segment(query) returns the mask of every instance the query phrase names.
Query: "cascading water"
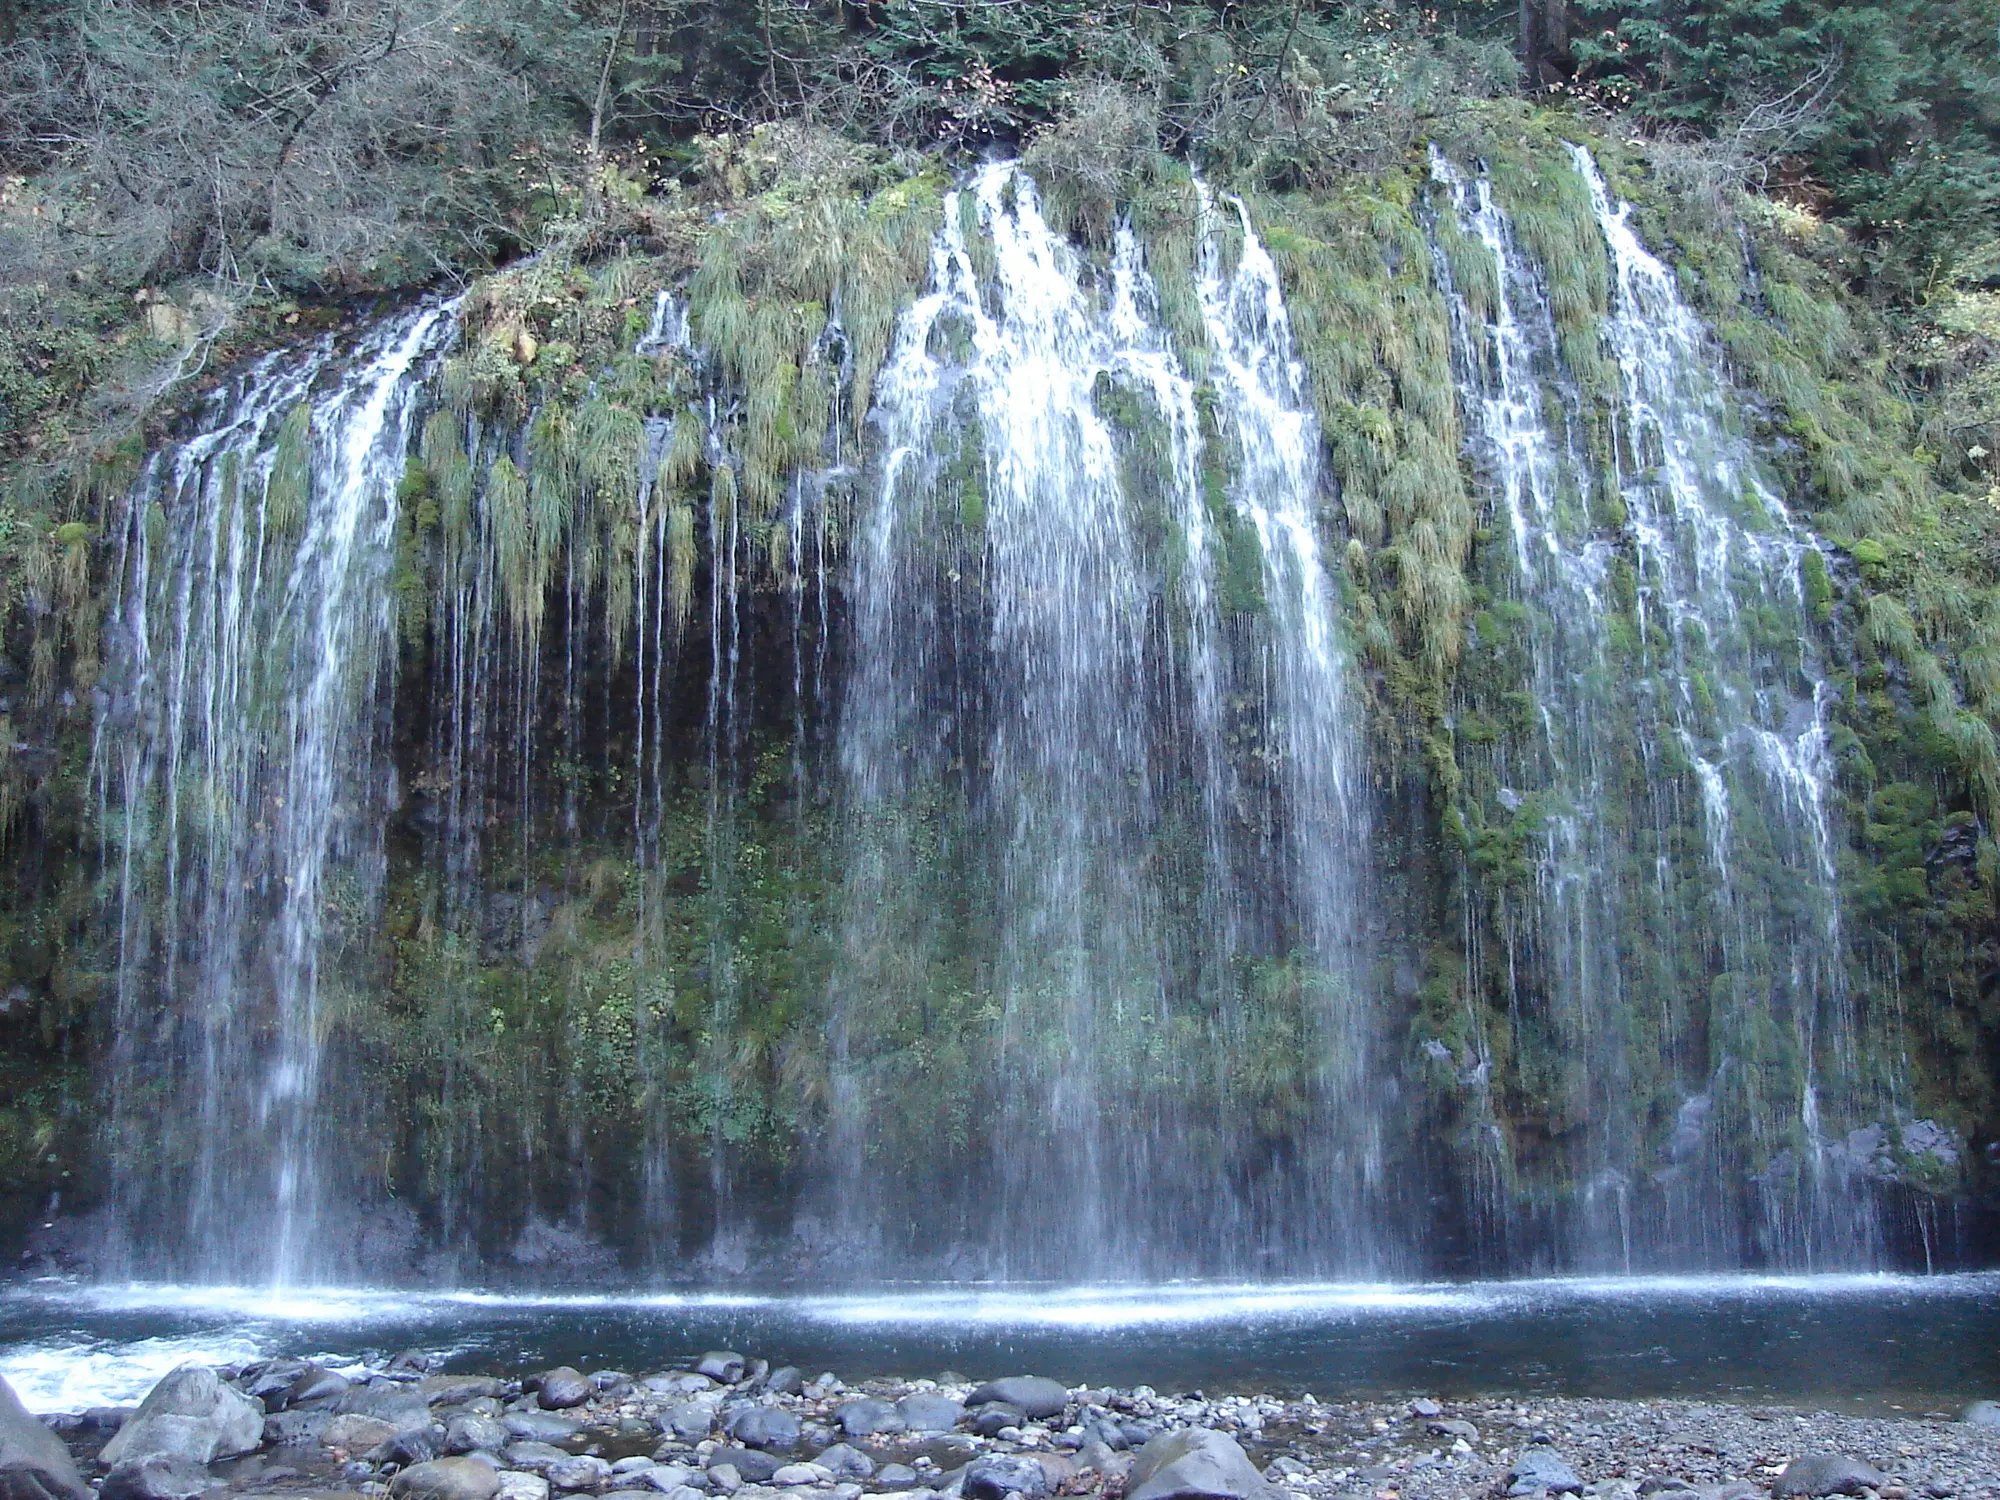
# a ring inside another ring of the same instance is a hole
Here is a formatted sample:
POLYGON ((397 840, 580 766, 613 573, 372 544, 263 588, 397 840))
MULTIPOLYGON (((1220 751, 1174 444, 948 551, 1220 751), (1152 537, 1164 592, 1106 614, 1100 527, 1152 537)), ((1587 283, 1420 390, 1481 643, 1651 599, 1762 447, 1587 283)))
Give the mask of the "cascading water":
POLYGON ((1532 896, 1496 904, 1515 1024, 1551 1027, 1573 1062, 1566 1115, 1580 1124, 1568 1164, 1577 1204, 1563 1234, 1577 1264, 1803 1262, 1862 1249, 1868 1217, 1839 1211, 1816 1170, 1815 1072, 1849 1046, 1836 874, 1827 811, 1825 698, 1802 581, 1803 540, 1728 420, 1719 357, 1664 266, 1641 246, 1587 154, 1574 150, 1613 275, 1604 338, 1617 372, 1606 400, 1616 465, 1600 478, 1573 413, 1589 409, 1560 349, 1546 290, 1484 176, 1472 181, 1434 156, 1456 230, 1483 249, 1484 264, 1436 257, 1452 303, 1456 362, 1476 458, 1489 474, 1510 535, 1506 587, 1514 595, 1533 702, 1523 733, 1494 742, 1495 816, 1526 816, 1539 826, 1532 896), (1749 1158, 1724 1150, 1722 1139, 1754 1142, 1749 1158))
POLYGON ((928 292, 907 315, 877 389, 882 484, 856 544, 854 664, 841 717, 841 763, 855 827, 844 950, 834 993, 836 1148, 850 1231, 867 1238, 893 1222, 868 1167, 891 1149, 868 1046, 941 1002, 898 983, 902 954, 953 949, 997 994, 991 1085, 960 1106, 991 1110, 989 1188, 950 1237, 1010 1275, 1368 1264, 1368 1214, 1357 1210, 1380 1168, 1361 1015, 1354 906, 1365 817, 1316 525, 1317 437, 1302 395, 1274 270, 1247 223, 1240 263, 1225 274, 1217 226, 1208 226, 1197 291, 1215 370, 1215 442, 1204 436, 1195 386, 1173 351, 1135 235, 1123 228, 1101 278, 1043 220, 1032 180, 1000 164, 948 200, 928 292), (1312 1057, 1297 1080, 1309 1143, 1292 1163, 1259 1162, 1245 1076, 1283 1023, 1312 1057), (1296 955, 1294 1013, 1249 1015, 1237 988, 1258 927, 1265 961, 1296 955), (1262 620, 1218 602, 1222 531, 1260 559, 1262 620), (1259 766, 1232 761, 1229 699, 1249 693, 1277 750, 1259 766), (976 893, 955 912, 933 906, 905 871, 967 869, 976 893), (1290 857, 1277 881, 1263 865, 1267 818, 1290 857))
POLYGON ((350 357, 325 341, 300 356, 266 358, 211 402, 198 435, 153 457, 124 511, 118 595, 110 619, 113 663, 96 751, 106 845, 116 862, 119 956, 112 1118, 132 1264, 168 1247, 144 1226, 179 1218, 205 1272, 306 1280, 358 1259, 357 1235, 331 1232, 325 1214, 344 1188, 329 1169, 326 1136, 355 1115, 339 1092, 325 1089, 327 1010, 348 1004, 338 951, 364 927, 380 875, 382 808, 397 796, 384 758, 381 677, 392 669, 396 506, 414 408, 431 360, 456 331, 452 310, 434 305, 382 322, 350 357))
MULTIPOLYGON (((1464 1128, 1492 1267, 1811 1263, 1866 1254, 1871 1224, 1819 1136, 1872 1117, 1853 1095, 1826 757, 1828 703, 1801 576, 1809 551, 1730 423, 1719 358, 1584 156, 1574 219, 1601 238, 1603 305, 1565 323, 1496 186, 1437 162, 1436 256, 1473 460, 1491 479, 1496 529, 1455 683, 1456 801, 1419 808, 1404 746, 1374 764, 1340 612, 1401 566, 1394 534, 1352 543, 1370 575, 1339 579, 1323 549, 1333 484, 1302 361, 1337 383, 1323 338, 1366 337, 1301 297, 1296 348, 1278 270, 1242 202, 1186 184, 1152 230, 1115 225, 1100 255, 1055 230, 1019 167, 989 165, 948 197, 915 304, 790 286, 785 309, 760 261, 644 299, 631 267, 504 287, 461 352, 449 308, 392 316, 349 354, 329 343, 253 365, 147 468, 124 516, 96 758, 119 949, 112 1128, 125 1226, 168 1224, 126 1267, 241 1280, 508 1267, 525 1280, 705 1276, 763 1267, 1085 1278, 1390 1273, 1459 1262, 1431 1131, 1464 1128), (1467 854, 1457 889, 1426 846, 1433 812, 1467 854), (549 304, 580 336, 522 339, 519 309, 549 304), (850 393, 873 385, 870 440, 846 454, 850 393), (1464 948, 1397 923, 1463 910, 1464 948), (1406 818, 1377 803, 1374 778, 1412 798, 1406 818), (776 377, 727 351, 753 334, 776 377), (375 1119, 361 1078, 409 1117, 375 1119), (1581 325, 1601 359, 1572 369, 1581 325), (1374 845, 1426 868, 1407 882, 1374 845)), ((1397 252, 1429 331, 1446 332, 1421 259, 1397 252)), ((1296 235, 1299 267, 1329 243, 1296 235)))

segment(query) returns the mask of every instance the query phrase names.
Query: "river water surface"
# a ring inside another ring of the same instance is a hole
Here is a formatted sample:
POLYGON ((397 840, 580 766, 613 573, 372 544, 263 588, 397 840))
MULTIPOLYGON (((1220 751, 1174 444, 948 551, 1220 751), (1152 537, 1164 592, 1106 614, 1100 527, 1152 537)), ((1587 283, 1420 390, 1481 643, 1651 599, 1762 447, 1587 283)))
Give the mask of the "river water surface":
POLYGON ((1609 1397, 1677 1396, 1807 1405, 1881 1414, 1952 1410, 1976 1396, 2000 1396, 2000 1273, 1950 1276, 1723 1276, 1537 1280, 1497 1283, 1100 1286, 890 1285, 838 1295, 731 1293, 538 1294, 331 1288, 262 1289, 27 1282, 0 1295, 0 1371, 34 1411, 134 1403, 162 1373, 189 1358, 227 1365, 281 1352, 374 1362, 411 1345, 448 1354, 448 1369, 505 1372, 563 1363, 644 1373, 722 1346, 855 1381, 879 1375, 1047 1373, 1072 1383, 1353 1397, 1408 1391, 1450 1396, 1509 1391, 1609 1397))

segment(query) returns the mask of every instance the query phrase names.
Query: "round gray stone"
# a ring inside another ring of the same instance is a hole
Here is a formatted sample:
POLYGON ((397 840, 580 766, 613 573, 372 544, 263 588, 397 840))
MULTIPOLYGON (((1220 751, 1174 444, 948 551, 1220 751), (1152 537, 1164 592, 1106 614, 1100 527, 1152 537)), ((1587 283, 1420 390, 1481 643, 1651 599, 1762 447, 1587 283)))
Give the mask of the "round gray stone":
POLYGON ((965 1414, 965 1408, 958 1402, 948 1397, 934 1393, 918 1392, 901 1398, 896 1404, 896 1410, 908 1431, 915 1433, 937 1433, 953 1431, 965 1414))
POLYGON ((1581 1492, 1582 1482, 1567 1462, 1551 1448, 1544 1446, 1530 1446, 1522 1451, 1509 1470, 1508 1496, 1526 1496, 1541 1491, 1552 1493, 1581 1492))
POLYGON ((903 1430, 903 1423, 894 1406, 877 1398, 864 1396, 842 1402, 835 1408, 834 1416, 844 1433, 851 1438, 903 1430))
POLYGON ((1865 1489, 1879 1489, 1889 1482, 1880 1471, 1861 1461, 1839 1454, 1813 1454, 1793 1458, 1771 1487, 1773 1500, 1789 1500, 1793 1497, 1823 1497, 1837 1494, 1858 1495, 1865 1489))
POLYGON ((1069 1404, 1069 1392, 1059 1381, 1039 1376, 1015 1376, 987 1382, 975 1388, 967 1398, 967 1406, 977 1406, 991 1402, 1004 1402, 1018 1408, 1031 1418, 1045 1418, 1059 1415, 1069 1404))
POLYGON ((589 1399, 593 1389, 591 1382, 573 1367, 564 1366, 547 1371, 541 1377, 538 1393, 539 1404, 546 1410, 564 1410, 582 1405, 589 1399))
POLYGON ((876 1464, 866 1454, 846 1443, 840 1443, 824 1449, 813 1461, 829 1471, 836 1480, 867 1480, 876 1474, 876 1464))
POLYGON ((695 1372, 723 1384, 734 1384, 743 1379, 746 1368, 746 1361, 742 1355, 731 1351, 708 1351, 702 1355, 695 1365, 695 1372))
POLYGON ((792 1413, 776 1407, 751 1406, 739 1409, 731 1414, 724 1427, 728 1435, 744 1446, 763 1450, 788 1452, 797 1447, 800 1437, 800 1423, 792 1413))
POLYGON ((1009 1493, 1019 1493, 1026 1500, 1041 1500, 1050 1493, 1047 1473, 1040 1461, 1030 1454, 990 1454, 975 1460, 965 1468, 961 1493, 965 1500, 1004 1500, 1009 1493))
POLYGON ((488 1464, 469 1457, 447 1457, 415 1465, 399 1472, 391 1481, 390 1492, 394 1500, 491 1500, 499 1486, 498 1472, 488 1464))

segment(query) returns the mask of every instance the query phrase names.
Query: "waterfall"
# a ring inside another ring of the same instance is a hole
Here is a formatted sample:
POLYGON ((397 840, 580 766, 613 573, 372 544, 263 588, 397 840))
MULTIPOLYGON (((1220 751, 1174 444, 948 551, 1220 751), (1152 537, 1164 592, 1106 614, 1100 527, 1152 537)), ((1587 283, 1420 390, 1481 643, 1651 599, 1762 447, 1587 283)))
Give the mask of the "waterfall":
POLYGON ((255 363, 207 404, 192 437, 153 456, 123 510, 109 674, 95 752, 105 845, 113 864, 118 946, 112 1109, 121 1206, 135 1267, 144 1269, 184 1231, 206 1273, 309 1280, 358 1257, 353 1226, 326 1217, 346 1186, 329 1167, 331 1136, 375 1125, 344 1088, 328 1089, 325 1041, 333 1013, 354 1003, 338 959, 365 931, 380 876, 382 816, 399 797, 385 747, 381 677, 392 670, 397 493, 422 380, 457 326, 450 307, 427 306, 382 322, 348 355, 331 340, 255 363))
MULTIPOLYGON (((1218 225, 1207 224, 1196 289, 1211 360, 1212 434, 1131 227, 1116 230, 1108 266, 1095 268, 1045 223, 1033 180, 1001 163, 948 199, 926 293, 905 316, 876 389, 879 483, 855 540, 853 661, 842 709, 839 761, 852 827, 843 947, 832 996, 836 1173, 848 1235, 866 1240, 897 1219, 869 1165, 913 1146, 881 1118, 883 1042, 953 999, 918 993, 914 950, 990 982, 997 1001, 991 1055, 974 1060, 962 1110, 987 1113, 980 1193, 956 1196, 956 1238, 987 1267, 1008 1274, 1117 1274, 1370 1263, 1359 1197, 1379 1174, 1353 910, 1366 817, 1317 525, 1317 434, 1302 394, 1274 269, 1239 208, 1243 252, 1225 273, 1218 225), (1303 965, 1295 1054, 1265 1066, 1297 1065, 1307 1144, 1296 1162, 1256 1165, 1252 1104, 1240 1095, 1275 1022, 1245 1016, 1243 967, 1259 944, 1303 965), (1255 550, 1262 599, 1225 610, 1219 584, 1227 545, 1255 550), (1236 746, 1247 710, 1274 752, 1249 758, 1236 746), (1289 854, 1279 881, 1261 867, 1271 825, 1289 854), (957 872, 957 898, 930 902, 927 877, 957 872)), ((947 1199, 949 1135, 916 1148, 919 1172, 947 1199)))
POLYGON ((1575 1189, 1565 1252, 1578 1264, 1801 1262, 1859 1250, 1863 1216, 1840 1213, 1817 1175, 1816 1076, 1851 1048, 1829 803, 1825 679, 1814 654, 1801 565, 1808 546, 1730 419, 1721 359, 1666 268, 1641 245, 1586 152, 1573 148, 1612 276, 1603 336, 1616 384, 1595 399, 1564 364, 1544 278, 1522 251, 1489 181, 1432 158, 1456 230, 1484 251, 1484 269, 1438 251, 1468 432, 1507 530, 1503 585, 1511 595, 1533 696, 1525 732, 1496 740, 1489 756, 1496 818, 1527 817, 1539 825, 1532 893, 1498 913, 1515 1024, 1546 1027, 1567 1063, 1565 1115, 1579 1123, 1566 1172, 1575 1189), (1612 462, 1600 472, 1586 432, 1593 398, 1607 411, 1612 462), (1750 1155, 1724 1149, 1724 1136, 1752 1143, 1750 1155))

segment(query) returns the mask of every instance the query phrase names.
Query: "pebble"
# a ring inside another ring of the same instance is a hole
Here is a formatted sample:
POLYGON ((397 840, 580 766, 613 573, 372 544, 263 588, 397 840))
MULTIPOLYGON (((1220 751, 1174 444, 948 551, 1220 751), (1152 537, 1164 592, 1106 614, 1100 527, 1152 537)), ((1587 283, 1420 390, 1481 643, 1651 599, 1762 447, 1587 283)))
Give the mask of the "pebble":
MULTIPOLYGON (((283 1500, 393 1493, 392 1500, 559 1500, 568 1493, 608 1500, 853 1500, 865 1490, 917 1500, 1116 1499, 1145 1444, 1183 1428, 1205 1428, 1240 1445, 1250 1474, 1240 1500, 1479 1500, 1569 1494, 1599 1500, 2000 1500, 2000 1402, 1906 1416, 1860 1417, 1717 1401, 1465 1398, 1406 1394, 1340 1402, 1256 1392, 1163 1395, 1148 1387, 1072 1391, 1046 1376, 1016 1375, 978 1384, 959 1376, 847 1385, 828 1372, 806 1385, 801 1371, 722 1350, 703 1355, 703 1370, 662 1371, 639 1378, 561 1366, 529 1381, 539 1395, 490 1376, 438 1376, 416 1362, 396 1381, 355 1369, 338 1376, 300 1361, 262 1363, 243 1377, 285 1408, 262 1419, 264 1448, 214 1475, 237 1494, 283 1500), (418 1490, 448 1461, 463 1492, 418 1490), (549 1412, 570 1375, 586 1389, 579 1404, 549 1412), (323 1404, 301 1412, 299 1396, 323 1404)), ((98 1443, 122 1412, 52 1418, 73 1444, 98 1443)), ((193 1500, 117 1493, 111 1500, 193 1500)))

